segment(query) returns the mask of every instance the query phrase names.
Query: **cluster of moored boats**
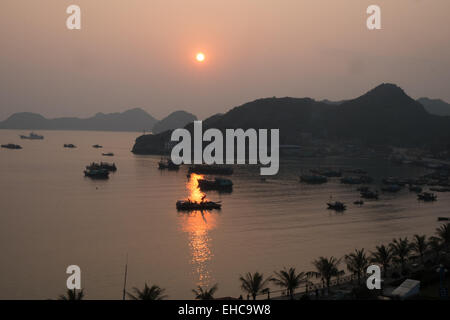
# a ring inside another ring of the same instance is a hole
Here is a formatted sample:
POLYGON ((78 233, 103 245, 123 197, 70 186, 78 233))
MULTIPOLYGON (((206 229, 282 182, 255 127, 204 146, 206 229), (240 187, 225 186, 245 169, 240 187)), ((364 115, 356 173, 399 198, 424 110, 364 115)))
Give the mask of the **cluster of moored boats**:
MULTIPOLYGON (((381 180, 380 191, 386 193, 396 193, 407 187, 409 191, 417 193, 417 200, 427 202, 437 201, 437 195, 431 192, 424 192, 424 186, 428 187, 429 191, 438 192, 450 192, 450 171, 441 169, 417 178, 404 178, 388 177, 381 180)), ((330 178, 339 178, 340 183, 354 185, 365 185, 372 184, 374 180, 366 171, 359 169, 355 169, 343 171, 328 169, 311 169, 310 173, 300 175, 300 182, 311 184, 318 184, 327 183, 330 178), (344 175, 344 172, 353 174, 351 175, 344 175)), ((364 199, 378 200, 380 196, 379 190, 373 190, 368 186, 362 186, 356 189, 360 194, 360 199, 353 202, 356 205, 364 205, 364 199)), ((336 201, 327 203, 328 208, 337 211, 343 211, 347 209, 346 205, 342 202, 336 201)))
POLYGON ((116 167, 115 163, 110 164, 110 163, 103 162, 97 163, 94 162, 89 165, 88 165, 84 171, 85 176, 94 179, 108 179, 109 177, 110 172, 114 172, 117 171, 117 167, 116 167))

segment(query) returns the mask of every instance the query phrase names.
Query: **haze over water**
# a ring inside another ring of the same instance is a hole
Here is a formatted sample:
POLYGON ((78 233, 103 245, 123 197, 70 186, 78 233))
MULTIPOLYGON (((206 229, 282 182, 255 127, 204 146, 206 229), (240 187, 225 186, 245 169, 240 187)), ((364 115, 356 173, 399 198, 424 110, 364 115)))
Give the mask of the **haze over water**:
POLYGON ((222 210, 209 213, 178 213, 174 203, 180 199, 197 199, 203 195, 195 188, 195 175, 188 181, 186 167, 176 172, 157 170, 158 156, 134 156, 130 151, 137 133, 42 131, 45 141, 21 141, 18 136, 26 131, 0 130, 0 143, 20 143, 24 150, 0 149, 0 251, 2 255, 0 266, 1 299, 40 299, 55 298, 66 291, 66 266, 73 264, 80 265, 82 272, 82 283, 87 299, 121 299, 125 261, 128 253, 128 290, 135 286, 142 288, 145 282, 166 288, 169 298, 193 298, 191 288, 219 283, 217 297, 228 296, 238 297, 241 293, 238 278, 241 273, 258 271, 268 274, 283 267, 295 266, 300 271, 312 270, 311 262, 320 256, 341 256, 357 248, 374 249, 375 245, 389 242, 393 237, 406 236, 411 237, 416 233, 432 235, 438 225, 437 216, 449 216, 450 194, 440 193, 436 203, 418 203, 414 194, 404 190, 395 195, 381 194, 381 201, 368 201, 361 207, 352 204, 359 196, 355 186, 345 186, 333 179, 325 185, 315 186, 298 183, 298 174, 318 166, 342 168, 358 167, 366 170, 377 179, 390 175, 415 177, 426 173, 423 169, 404 166, 400 167, 380 159, 292 159, 281 163, 280 174, 262 181, 257 167, 236 168, 232 177, 234 188, 231 194, 207 193, 207 199, 222 201, 222 210), (119 169, 106 181, 93 181, 83 176, 83 168, 91 161, 114 161, 119 169), (326 203, 332 196, 347 203, 349 209, 342 214, 327 210, 326 203), (101 152, 115 152, 114 158, 101 157, 101 152), (63 149, 65 142, 77 145, 77 149, 63 149), (104 145, 103 149, 92 149, 93 144, 104 145))

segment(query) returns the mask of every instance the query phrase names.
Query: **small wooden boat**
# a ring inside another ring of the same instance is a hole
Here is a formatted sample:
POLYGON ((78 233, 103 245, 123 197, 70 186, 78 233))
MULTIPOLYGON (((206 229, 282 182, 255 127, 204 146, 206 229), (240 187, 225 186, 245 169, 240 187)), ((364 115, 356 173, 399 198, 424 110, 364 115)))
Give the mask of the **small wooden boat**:
POLYGON ((117 171, 117 167, 116 167, 115 163, 110 164, 112 163, 103 162, 97 163, 94 162, 87 166, 86 165, 86 169, 89 170, 106 170, 110 172, 114 172, 117 171))
POLYGON ((376 191, 366 190, 368 191, 361 191, 360 194, 362 198, 369 199, 373 199, 378 200, 379 198, 378 192, 376 191))
POLYGON ((11 144, 1 145, 2 148, 10 149, 14 149, 19 150, 17 149, 22 149, 22 147, 21 146, 16 144, 13 144, 9 143, 11 144))
POLYGON ((198 184, 201 190, 221 190, 232 189, 233 185, 233 183, 230 179, 218 178, 213 179, 215 180, 202 179, 198 179, 198 184))
POLYGON ((344 203, 337 201, 333 202, 327 203, 329 209, 337 211, 342 211, 346 210, 346 205, 344 203))
POLYGON ((103 148, 103 146, 96 144, 91 147, 95 148, 103 148))
POLYGON ((356 200, 358 201, 354 201, 355 206, 356 205, 360 205, 361 207, 364 203, 364 201, 360 200, 356 200))
POLYGON ((419 200, 427 202, 435 201, 437 200, 437 196, 433 193, 425 192, 417 195, 419 200))
POLYGON ((161 159, 158 163, 158 169, 163 170, 167 169, 168 170, 179 170, 180 166, 180 165, 175 164, 171 159, 161 159))
POLYGON ((110 152, 111 153, 102 153, 103 156, 107 156, 111 157, 114 156, 114 153, 110 152))
POLYGON ((64 148, 75 148, 77 147, 73 144, 64 144, 64 148))
POLYGON ((44 136, 36 134, 37 133, 31 132, 28 136, 22 135, 20 135, 21 140, 22 139, 35 140, 43 140, 44 138, 44 136))
POLYGON ((108 179, 109 177, 109 171, 104 169, 86 169, 84 172, 85 176, 94 179, 108 179))
POLYGON ((194 202, 196 201, 186 200, 180 200, 176 202, 176 206, 177 210, 182 211, 208 211, 216 209, 216 210, 220 210, 221 208, 221 203, 219 202, 208 201, 194 202))

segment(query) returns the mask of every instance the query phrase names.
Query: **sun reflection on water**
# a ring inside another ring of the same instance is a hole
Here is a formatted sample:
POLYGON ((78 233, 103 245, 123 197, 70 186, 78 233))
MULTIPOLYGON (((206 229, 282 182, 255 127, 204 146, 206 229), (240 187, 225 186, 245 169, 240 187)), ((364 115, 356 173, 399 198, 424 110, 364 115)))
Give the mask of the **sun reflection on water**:
MULTIPOLYGON (((203 211, 195 211, 193 212, 180 214, 181 222, 183 231, 189 233, 189 244, 191 256, 191 260, 190 262, 194 268, 193 273, 196 278, 196 284, 206 288, 212 285, 212 277, 209 264, 213 256, 213 253, 211 249, 211 239, 209 232, 217 227, 217 216, 211 212, 203 211)), ((187 186, 189 193, 189 198, 191 201, 200 202, 204 197, 206 201, 206 195, 198 188, 198 180, 203 178, 203 175, 191 174, 187 186)))

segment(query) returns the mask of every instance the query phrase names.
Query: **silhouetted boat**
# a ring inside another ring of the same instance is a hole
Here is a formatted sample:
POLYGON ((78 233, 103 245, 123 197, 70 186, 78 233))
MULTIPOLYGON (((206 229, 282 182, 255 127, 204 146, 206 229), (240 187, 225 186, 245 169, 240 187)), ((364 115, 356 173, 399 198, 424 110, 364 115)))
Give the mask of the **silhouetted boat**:
POLYGON ((217 165, 207 165, 203 164, 201 165, 194 165, 189 167, 188 173, 205 174, 209 174, 211 175, 216 174, 225 175, 229 175, 233 174, 233 168, 229 166, 217 165))
POLYGON ((300 177, 300 181, 303 182, 310 184, 320 184, 325 183, 328 181, 327 177, 320 175, 301 175, 300 177))
POLYGON ((377 191, 365 190, 367 191, 361 191, 360 194, 362 198, 369 199, 373 199, 378 200, 379 196, 377 191))
POLYGON ((95 148, 103 148, 103 146, 96 144, 91 147, 95 148))
POLYGON ((170 170, 179 170, 180 166, 180 165, 175 164, 171 159, 161 159, 158 163, 158 168, 161 170, 167 169, 170 170))
POLYGON ((342 211, 346 210, 346 205, 344 203, 337 201, 333 202, 327 203, 328 207, 328 209, 331 209, 337 211, 342 211))
POLYGON ((189 200, 180 200, 176 202, 176 206, 177 210, 182 211, 196 211, 213 210, 215 209, 220 210, 222 205, 218 202, 208 201, 194 202, 188 199, 189 200))
POLYGON ((77 147, 73 144, 64 144, 64 148, 75 148, 77 147))
POLYGON ((111 153, 102 153, 103 156, 107 156, 111 157, 114 156, 114 153, 110 152, 111 153))
POLYGON ((8 144, 4 144, 0 146, 3 148, 10 149, 22 149, 22 147, 21 146, 16 144, 11 144, 12 143, 8 144))
POLYGON ((233 185, 233 182, 229 179, 220 178, 216 178, 213 180, 203 179, 199 179, 198 182, 199 188, 202 190, 227 190, 232 189, 233 185))
POLYGON ((435 194, 427 192, 426 192, 416 195, 418 196, 418 200, 424 201, 426 202, 435 201, 437 200, 437 196, 435 194))
POLYGON ((450 218, 448 217, 438 217, 438 221, 450 221, 450 218))
POLYGON ((44 136, 36 134, 32 132, 27 136, 23 135, 20 135, 21 140, 22 139, 35 140, 43 140, 44 138, 44 136))
POLYGON ((86 169, 84 172, 85 176, 94 179, 108 179, 109 177, 109 171, 105 169, 86 169))
POLYGON ((97 163, 94 162, 87 166, 86 165, 86 169, 89 170, 105 170, 110 172, 114 172, 117 171, 117 167, 116 167, 115 163, 107 163, 105 162, 97 163))
POLYGON ((355 206, 356 205, 360 205, 360 206, 364 204, 364 201, 360 200, 356 200, 358 201, 354 201, 355 206))

